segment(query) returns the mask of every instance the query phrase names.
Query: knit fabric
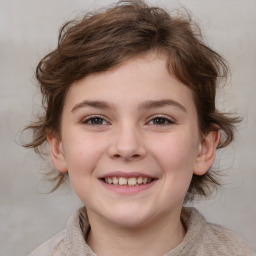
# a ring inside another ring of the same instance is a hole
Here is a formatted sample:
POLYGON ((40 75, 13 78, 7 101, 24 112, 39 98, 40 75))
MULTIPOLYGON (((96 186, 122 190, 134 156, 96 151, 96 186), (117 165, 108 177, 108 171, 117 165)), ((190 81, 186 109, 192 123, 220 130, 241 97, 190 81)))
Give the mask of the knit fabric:
MULTIPOLYGON (((183 241, 176 247, 163 255, 166 256, 223 256, 253 256, 252 252, 243 240, 234 232, 222 226, 206 222, 205 218, 194 208, 187 207, 182 209, 181 219, 187 231, 183 241)), ((97 256, 91 249, 85 240, 81 227, 81 208, 71 216, 67 223, 66 229, 59 233, 49 240, 44 243, 32 252, 29 256, 97 256)), ((89 222, 83 217, 83 230, 85 231, 89 229, 89 222)))

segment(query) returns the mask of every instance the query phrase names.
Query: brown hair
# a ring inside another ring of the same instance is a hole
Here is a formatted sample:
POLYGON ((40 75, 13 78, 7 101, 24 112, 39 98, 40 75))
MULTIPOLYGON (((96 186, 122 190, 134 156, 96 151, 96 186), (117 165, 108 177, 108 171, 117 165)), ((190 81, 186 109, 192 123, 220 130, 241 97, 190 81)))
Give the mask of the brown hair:
MULTIPOLYGON (((200 29, 192 20, 189 15, 171 15, 161 8, 155 7, 150 7, 142 1, 120 1, 114 6, 95 13, 88 13, 81 19, 68 22, 60 30, 57 48, 42 59, 36 68, 36 77, 39 83, 42 95, 42 104, 45 111, 37 121, 25 128, 33 130, 33 141, 24 146, 33 148, 39 154, 43 153, 42 147, 46 141, 46 129, 59 136, 60 131, 60 121, 66 94, 71 85, 75 82, 92 73, 106 71, 134 56, 154 50, 164 51, 167 55, 170 72, 191 89, 193 93, 199 119, 199 127, 202 135, 214 129, 221 129, 221 140, 217 148, 226 147, 233 139, 233 132, 235 123, 240 122, 238 118, 231 117, 216 110, 215 103, 216 86, 221 78, 226 78, 229 69, 222 57, 203 43, 200 29)), ((185 200, 191 200, 196 196, 206 196, 216 187, 220 185, 213 170, 209 170, 205 175, 199 176, 194 174, 185 200)), ((64 179, 64 175, 56 172, 56 184, 53 190, 57 189, 64 179)))

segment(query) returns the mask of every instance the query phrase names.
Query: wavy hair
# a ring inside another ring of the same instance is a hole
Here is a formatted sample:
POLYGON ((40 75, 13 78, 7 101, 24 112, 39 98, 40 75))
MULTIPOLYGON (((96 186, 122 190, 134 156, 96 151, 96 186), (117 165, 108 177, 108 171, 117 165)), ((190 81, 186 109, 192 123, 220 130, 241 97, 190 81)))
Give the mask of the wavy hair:
MULTIPOLYGON (((233 139, 235 125, 240 119, 218 111, 215 105, 216 87, 222 79, 226 79, 228 72, 228 67, 224 59, 217 53, 206 45, 203 41, 200 29, 193 21, 188 13, 181 15, 177 13, 170 14, 166 11, 158 7, 150 7, 144 1, 120 1, 114 6, 92 13, 87 13, 84 17, 67 22, 60 30, 57 48, 43 58, 36 68, 36 76, 41 90, 43 113, 37 120, 24 128, 33 130, 33 140, 23 146, 33 148, 38 154, 43 155, 43 146, 46 142, 46 130, 50 131, 56 135, 60 133, 60 122, 66 95, 73 83, 93 73, 106 71, 120 64, 129 58, 155 50, 163 51, 167 54, 169 70, 174 76, 192 90, 199 120, 199 127, 201 134, 207 134, 209 131, 219 129, 221 133, 221 139, 218 148, 226 147, 233 139)), ((216 188, 220 185, 217 172, 210 170, 202 176, 193 175, 185 200, 193 200, 195 196, 206 197, 216 188)), ((53 179, 55 183, 53 191, 59 187, 65 179, 65 175, 54 171, 56 175, 53 179)))

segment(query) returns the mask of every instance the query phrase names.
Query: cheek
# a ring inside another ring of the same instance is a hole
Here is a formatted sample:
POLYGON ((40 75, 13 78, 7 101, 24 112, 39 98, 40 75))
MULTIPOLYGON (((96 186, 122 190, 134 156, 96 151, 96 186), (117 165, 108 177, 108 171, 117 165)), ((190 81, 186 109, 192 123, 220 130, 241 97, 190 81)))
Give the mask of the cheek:
POLYGON ((152 145, 152 153, 162 166, 162 168, 166 171, 166 175, 169 172, 176 172, 174 171, 181 172, 192 171, 196 159, 197 151, 197 147, 198 147, 196 142, 190 134, 182 133, 176 133, 169 136, 163 137, 162 139, 158 139, 157 143, 155 143, 154 148, 152 145))
POLYGON ((100 157, 104 154, 106 143, 98 136, 92 136, 94 135, 86 136, 85 134, 77 133, 78 134, 73 134, 72 138, 66 140, 68 143, 64 145, 67 150, 65 152, 65 157, 67 161, 69 175, 73 178, 77 177, 78 179, 84 176, 87 176, 92 174, 95 168, 100 157))
POLYGON ((162 174, 165 181, 163 189, 168 196, 168 197, 172 197, 173 201, 178 201, 183 199, 186 193, 192 178, 194 166, 196 159, 198 143, 198 139, 189 132, 179 132, 171 134, 159 140, 153 149, 152 153, 157 161, 162 170, 162 174))
POLYGON ((68 140, 69 144, 65 145, 68 150, 66 152, 66 157, 68 168, 68 172, 70 181, 74 190, 80 199, 84 202, 88 202, 90 199, 90 191, 92 191, 95 185, 95 180, 93 177, 95 174, 95 169, 96 169, 100 159, 104 153, 105 149, 104 147, 104 143, 99 141, 92 136, 73 136, 72 140, 68 140))

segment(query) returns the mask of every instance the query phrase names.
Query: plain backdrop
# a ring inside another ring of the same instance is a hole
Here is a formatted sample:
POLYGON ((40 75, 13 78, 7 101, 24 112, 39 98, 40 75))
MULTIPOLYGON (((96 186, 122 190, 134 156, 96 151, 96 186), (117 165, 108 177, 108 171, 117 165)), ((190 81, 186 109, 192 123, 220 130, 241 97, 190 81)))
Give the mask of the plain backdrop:
MULTIPOLYGON (((64 228, 68 216, 81 204, 68 185, 55 193, 47 194, 49 186, 43 179, 42 173, 46 164, 37 157, 32 151, 26 150, 19 146, 20 132, 25 125, 32 120, 40 105, 40 95, 34 77, 35 68, 40 59, 56 46, 58 31, 63 23, 87 11, 114 2, 107 0, 71 0, 0 0, 0 138, 0 256, 27 255, 33 248, 64 228)), ((170 10, 174 7, 187 7, 201 25, 207 43, 226 58, 230 65, 232 76, 224 89, 219 92, 218 106, 223 111, 229 111, 236 112, 243 116, 244 120, 237 133, 236 139, 232 146, 220 152, 217 157, 215 166, 220 168, 225 175, 223 179, 226 185, 215 197, 195 204, 203 213, 209 221, 225 225, 239 233, 256 252, 256 174, 255 170, 256 148, 256 118, 255 114, 256 104, 255 98, 256 90, 256 0, 194 0, 184 1, 160 0, 150 1, 170 10)))

